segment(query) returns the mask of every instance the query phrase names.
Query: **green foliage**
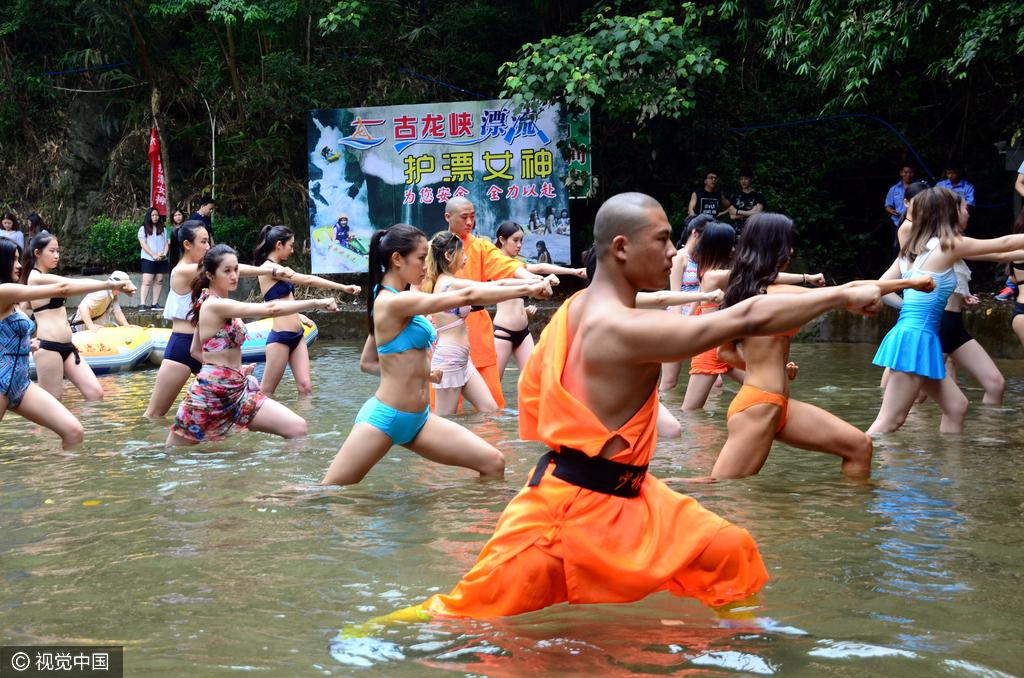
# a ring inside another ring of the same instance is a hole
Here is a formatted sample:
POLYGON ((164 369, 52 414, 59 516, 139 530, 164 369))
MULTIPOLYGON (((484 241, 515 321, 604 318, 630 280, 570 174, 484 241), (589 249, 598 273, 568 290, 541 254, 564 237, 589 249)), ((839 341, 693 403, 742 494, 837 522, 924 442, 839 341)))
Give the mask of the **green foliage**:
POLYGON ((107 270, 121 269, 138 270, 141 249, 138 238, 139 221, 115 221, 106 216, 98 218, 88 229, 87 238, 89 253, 107 270))
POLYGON ((699 31, 703 14, 691 2, 680 7, 681 21, 654 11, 634 16, 607 16, 599 14, 580 32, 564 36, 555 36, 521 47, 517 61, 504 63, 499 72, 504 76, 503 97, 510 97, 515 105, 536 107, 544 103, 561 101, 572 111, 587 110, 599 100, 613 115, 644 120, 655 116, 680 117, 694 108, 699 83, 724 74, 726 63, 714 55, 699 31))
POLYGON ((255 225, 248 217, 242 216, 234 217, 217 215, 214 219, 212 228, 214 242, 220 244, 228 244, 238 252, 240 262, 245 263, 250 262, 252 253, 256 246, 260 228, 255 225))

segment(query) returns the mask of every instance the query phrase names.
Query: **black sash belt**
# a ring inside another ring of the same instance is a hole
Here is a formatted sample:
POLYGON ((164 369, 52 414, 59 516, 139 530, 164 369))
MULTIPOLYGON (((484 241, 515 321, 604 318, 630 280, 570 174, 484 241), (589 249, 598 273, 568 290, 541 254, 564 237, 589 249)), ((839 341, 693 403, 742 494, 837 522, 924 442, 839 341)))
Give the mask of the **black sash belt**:
POLYGON ((588 490, 625 498, 631 498, 639 495, 641 485, 646 475, 648 465, 638 466, 617 462, 601 457, 591 457, 577 449, 562 447, 560 452, 549 451, 540 458, 529 481, 528 485, 532 487, 538 486, 550 462, 556 465, 552 475, 566 482, 588 490))

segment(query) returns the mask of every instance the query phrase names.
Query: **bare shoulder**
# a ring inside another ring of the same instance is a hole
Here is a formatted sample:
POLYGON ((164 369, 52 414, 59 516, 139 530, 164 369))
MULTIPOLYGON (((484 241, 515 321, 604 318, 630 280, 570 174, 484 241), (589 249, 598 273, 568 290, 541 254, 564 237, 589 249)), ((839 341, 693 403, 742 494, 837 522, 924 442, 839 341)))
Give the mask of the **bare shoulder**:
POLYGON ((702 286, 711 289, 723 289, 728 282, 731 271, 726 269, 707 270, 703 275, 702 280, 702 286))

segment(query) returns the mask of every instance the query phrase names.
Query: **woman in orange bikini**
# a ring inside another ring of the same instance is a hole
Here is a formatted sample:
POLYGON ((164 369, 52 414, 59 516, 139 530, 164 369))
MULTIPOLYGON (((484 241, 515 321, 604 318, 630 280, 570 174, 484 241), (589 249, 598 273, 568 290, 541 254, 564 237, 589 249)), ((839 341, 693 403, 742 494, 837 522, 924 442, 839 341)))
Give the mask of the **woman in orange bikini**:
MULTIPOLYGON (((719 357, 746 371, 746 378, 727 412, 729 437, 718 457, 711 474, 715 478, 735 478, 757 474, 765 462, 775 438, 798 448, 834 454, 842 458, 842 473, 852 476, 869 476, 872 451, 871 438, 840 418, 820 408, 789 397, 789 383, 796 375, 798 367, 789 360, 791 339, 801 329, 797 327, 777 335, 747 337, 719 347, 719 357)), ((782 214, 758 213, 747 220, 721 308, 734 306, 744 300, 762 294, 805 292, 804 288, 779 283, 780 272, 789 265, 793 249, 793 222, 782 214)), ((924 289, 932 287, 930 275, 916 278, 885 281, 855 281, 846 286, 869 284, 879 286, 884 294, 909 287, 924 289)))
MULTIPOLYGON (((696 248, 695 257, 697 261, 701 292, 709 292, 725 288, 729 281, 736 239, 734 227, 720 222, 713 222, 706 225, 696 248)), ((744 373, 718 357, 718 348, 713 348, 692 358, 689 378, 682 406, 683 411, 697 410, 703 408, 712 389, 720 376, 724 374, 740 384, 744 383, 744 373)), ((808 283, 818 286, 824 285, 824 276, 818 273, 814 275, 779 273, 778 283, 794 285, 808 283)), ((701 301, 695 315, 705 315, 717 311, 719 304, 713 301, 701 301)))

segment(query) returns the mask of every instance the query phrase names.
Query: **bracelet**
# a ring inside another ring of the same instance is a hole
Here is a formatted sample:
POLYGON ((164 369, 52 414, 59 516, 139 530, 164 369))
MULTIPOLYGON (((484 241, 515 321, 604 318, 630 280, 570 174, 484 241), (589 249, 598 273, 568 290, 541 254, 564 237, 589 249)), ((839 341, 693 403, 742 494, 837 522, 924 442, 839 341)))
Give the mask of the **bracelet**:
POLYGON ((804 274, 802 274, 802 284, 806 284, 807 280, 806 273, 804 274))

